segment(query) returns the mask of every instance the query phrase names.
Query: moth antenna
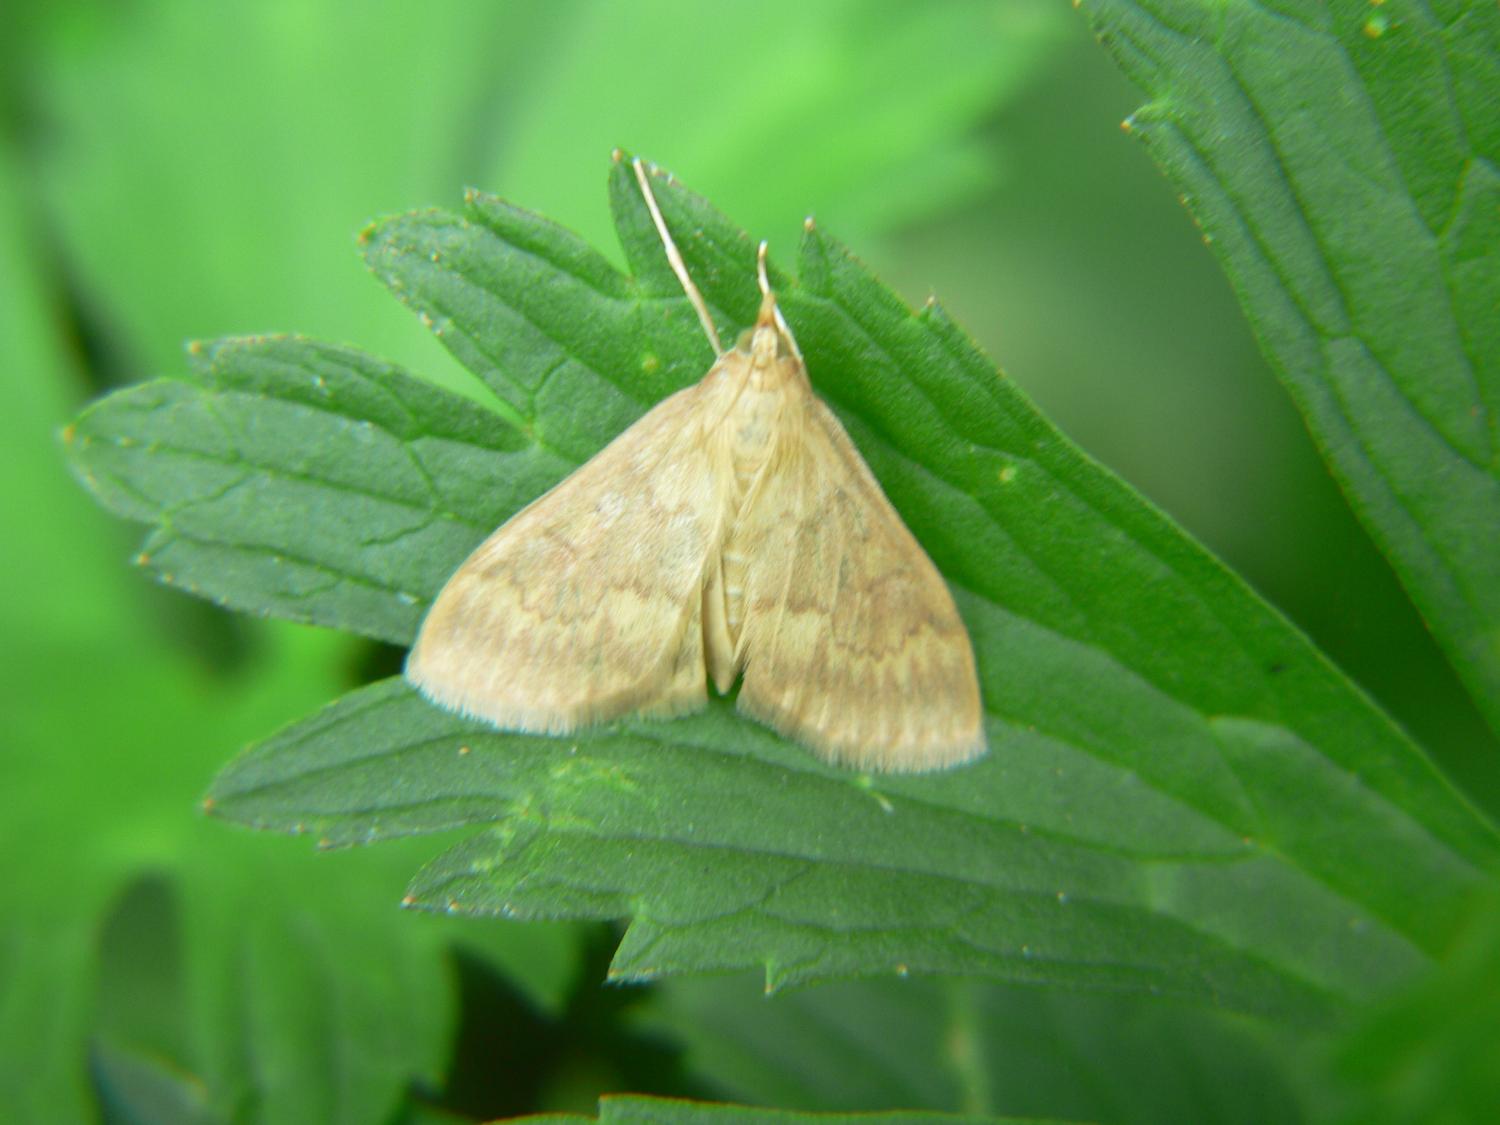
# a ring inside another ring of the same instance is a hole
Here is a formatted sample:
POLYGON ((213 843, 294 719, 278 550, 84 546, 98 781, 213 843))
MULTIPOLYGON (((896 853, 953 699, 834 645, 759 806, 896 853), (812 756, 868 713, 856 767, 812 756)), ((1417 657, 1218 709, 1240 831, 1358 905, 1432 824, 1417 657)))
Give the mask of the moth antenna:
POLYGON ((695 311, 716 355, 722 355, 724 351, 718 334, 703 297, 693 282, 677 247, 667 227, 656 201, 641 159, 637 157, 631 161, 646 204, 663 245, 668 261, 695 311))
POLYGON ((771 298, 774 317, 778 329, 790 344, 791 350, 798 363, 805 368, 805 363, 795 338, 776 301, 769 282, 766 265, 768 242, 763 239, 758 246, 757 257, 757 273, 759 286, 763 296, 771 298))

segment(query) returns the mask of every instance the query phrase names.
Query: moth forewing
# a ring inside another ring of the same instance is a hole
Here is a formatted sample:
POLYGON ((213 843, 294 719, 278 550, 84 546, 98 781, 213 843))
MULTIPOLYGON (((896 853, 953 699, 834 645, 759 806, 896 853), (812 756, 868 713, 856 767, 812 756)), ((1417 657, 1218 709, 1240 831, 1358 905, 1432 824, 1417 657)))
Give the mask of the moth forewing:
POLYGON ((702 383, 666 399, 570 476, 512 518, 474 551, 443 588, 429 610, 407 663, 407 675, 432 701, 511 729, 558 733, 630 713, 674 714, 700 707, 706 697, 702 672, 701 581, 708 559, 716 554, 722 527, 705 443, 680 439, 694 427, 703 393, 702 383))
MULTIPOLYGON (((724 693, 743 672, 738 708, 832 761, 866 770, 921 771, 964 762, 985 751, 976 669, 967 634, 943 579, 894 510, 836 417, 811 391, 799 349, 768 284, 762 243, 757 267, 763 301, 755 324, 735 348, 721 354, 700 383, 666 399, 560 484, 512 518, 475 551, 441 590, 422 625, 406 674, 433 701, 512 729, 558 733, 624 715, 670 716, 703 706, 708 678, 724 693)), ((655 203, 644 168, 636 161, 636 174, 667 255, 717 352, 718 335, 655 203)))
POLYGON ((749 555, 744 644, 747 658, 738 707, 832 760, 863 769, 918 771, 954 765, 979 755, 985 748, 976 673, 967 634, 943 579, 899 518, 833 413, 809 392, 799 441, 779 473, 768 477, 755 507, 732 536, 749 555))

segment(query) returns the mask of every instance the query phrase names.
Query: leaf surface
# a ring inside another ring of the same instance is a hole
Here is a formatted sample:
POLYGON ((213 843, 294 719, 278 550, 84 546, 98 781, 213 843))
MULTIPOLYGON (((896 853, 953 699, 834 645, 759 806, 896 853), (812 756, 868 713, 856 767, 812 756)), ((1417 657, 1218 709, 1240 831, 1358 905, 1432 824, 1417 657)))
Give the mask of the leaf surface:
MULTIPOLYGON (((791 1125, 1025 1125, 1024 1119, 913 1111, 899 1111, 883 1113, 806 1113, 794 1111, 630 1095, 614 1095, 600 1098, 598 1117, 569 1116, 560 1118, 548 1115, 510 1119, 516 1122, 537 1125, 628 1125, 791 1125)), ((1025 1119, 1043 1125, 1042 1119, 1025 1119)))
POLYGON ((1500 316, 1500 122, 1495 93, 1500 86, 1500 11, 1486 2, 1384 7, 1351 0, 1316 7, 1278 4, 1091 0, 1085 6, 1097 32, 1129 76, 1153 98, 1127 122, 1181 192, 1223 264, 1266 353, 1287 386, 1356 512, 1395 569, 1481 711, 1500 732, 1500 316))
MULTIPOLYGON (((692 1074, 729 1100, 815 1111, 846 1110, 872 1111, 903 1107, 1081 1120, 1106 1125, 1148 1125, 1180 1121, 1211 1125, 1256 1125, 1272 1121, 1293 1125, 1309 1116, 1265 1041, 1270 1027, 1229 1014, 1137 996, 1069 994, 1060 990, 997 986, 963 980, 872 980, 840 982, 764 996, 756 981, 743 976, 676 979, 663 983, 644 1011, 646 1029, 681 1039, 692 1074)), ((1276 1029, 1302 1051, 1306 1046, 1287 1029, 1276 1029)))

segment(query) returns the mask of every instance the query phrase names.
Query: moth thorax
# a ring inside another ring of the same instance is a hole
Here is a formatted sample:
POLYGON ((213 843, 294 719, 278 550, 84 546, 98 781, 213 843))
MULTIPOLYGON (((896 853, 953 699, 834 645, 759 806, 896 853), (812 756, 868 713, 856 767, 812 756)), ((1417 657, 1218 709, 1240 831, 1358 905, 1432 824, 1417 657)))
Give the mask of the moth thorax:
POLYGON ((737 487, 736 501, 743 500, 757 477, 773 457, 784 422, 784 416, 788 403, 787 386, 784 380, 758 381, 752 377, 737 398, 726 422, 728 429, 729 449, 737 487))

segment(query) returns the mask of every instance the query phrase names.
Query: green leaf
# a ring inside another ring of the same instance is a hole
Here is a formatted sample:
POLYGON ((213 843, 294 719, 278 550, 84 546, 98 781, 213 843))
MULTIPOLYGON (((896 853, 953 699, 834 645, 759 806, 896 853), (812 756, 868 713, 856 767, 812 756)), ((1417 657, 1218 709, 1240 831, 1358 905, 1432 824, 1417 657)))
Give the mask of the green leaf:
POLYGON ((228 340, 192 350, 199 381, 158 380, 117 393, 90 410, 65 434, 83 476, 103 504, 118 515, 159 525, 136 559, 169 584, 205 594, 226 606, 356 631, 395 643, 410 640, 430 591, 445 577, 447 561, 567 467, 496 417, 369 358, 342 349, 289 338, 228 340), (501 469, 498 489, 480 490, 489 479, 468 474, 501 469))
POLYGON ((873 980, 835 983, 764 996, 754 979, 686 978, 663 983, 643 1017, 647 1029, 682 1040, 691 1074, 730 1100, 814 1111, 887 1109, 900 1106, 1084 1120, 1121 1125, 1193 1122, 1199 1125, 1255 1125, 1271 1121, 1292 1125, 1308 1116, 1266 1045, 1266 1027, 1229 1014, 1139 997, 1070 994, 1055 990, 993 986, 958 980, 873 980))
POLYGON ((176 1073, 160 1059, 107 1044, 100 1044, 94 1049, 91 1069, 96 1092, 102 1107, 102 1120, 108 1125, 224 1125, 229 1119, 211 1109, 203 1086, 190 1077, 176 1073))
POLYGON ((1124 69, 1153 99, 1128 122, 1179 189, 1227 272, 1268 357, 1288 387, 1357 513, 1396 570, 1482 712, 1500 731, 1500 318, 1500 128, 1493 91, 1500 86, 1500 13, 1486 0, 1377 8, 1357 0, 1325 6, 1092 0, 1086 6, 1097 33, 1124 69))
POLYGON ((343 685, 347 643, 280 625, 250 628, 251 656, 232 673, 188 649, 162 604, 123 565, 127 541, 70 480, 58 456, 54 430, 73 409, 67 394, 82 382, 52 307, 20 176, 0 143, 0 286, 8 305, 0 324, 0 432, 8 471, 0 477, 0 522, 26 530, 1 544, 0 632, 7 640, 7 665, 0 683, 0 851, 6 855, 6 914, 0 922, 0 1119, 55 1123, 127 1119, 163 1120, 169 1111, 248 1123, 265 1120, 383 1121, 413 1079, 437 1080, 448 1044, 454 999, 445 956, 453 941, 469 942, 500 968, 528 982, 540 1001, 571 972, 569 944, 519 928, 431 927, 390 907, 409 869, 432 852, 351 855, 352 864, 324 865, 205 820, 197 808, 202 786, 217 760, 267 727, 316 705, 343 685), (122 945, 120 925, 144 872, 160 877, 179 909, 155 913, 122 945))
POLYGON ((1353 1102, 1348 1119, 1376 1125, 1416 1121, 1453 1125, 1486 1120, 1500 1101, 1500 884, 1491 884, 1475 901, 1469 918, 1435 972, 1377 1009, 1340 1043, 1332 1065, 1353 1102))
MULTIPOLYGON (((856 1113, 813 1114, 767 1108, 717 1104, 632 1095, 615 1095, 600 1098, 598 1118, 544 1115, 508 1119, 538 1125, 629 1125, 1008 1125, 1025 1125, 1022 1119, 907 1111, 868 1114, 856 1113)), ((1042 1125, 1041 1119, 1025 1119, 1042 1125)))
MULTIPOLYGON (((772 985, 836 975, 932 970, 1210 999, 1244 1009, 1308 1015, 1406 980, 1447 933, 1458 899, 1496 859, 1496 840, 1403 736, 1278 616, 1149 506, 1064 441, 935 308, 914 315, 816 228, 803 243, 799 283, 774 275, 819 389, 839 411, 887 492, 952 583, 977 647, 992 753, 981 764, 942 775, 872 779, 830 768, 717 703, 690 720, 608 725, 565 740, 501 733, 428 706, 396 679, 354 693, 233 762, 212 790, 222 816, 347 844, 474 824, 491 825, 422 869, 410 891, 418 906, 532 916, 632 917, 613 969, 619 978, 759 965, 772 985)), ((664 393, 700 376, 712 357, 669 271, 626 165, 616 165, 610 187, 622 243, 637 276, 621 278, 575 238, 542 219, 476 194, 462 215, 421 214, 388 221, 366 235, 370 262, 504 402, 514 426, 487 417, 454 439, 463 403, 351 352, 286 340, 232 343, 213 351, 194 384, 124 392, 97 405, 77 423, 74 461, 107 502, 172 539, 184 525, 220 565, 195 567, 192 584, 210 597, 311 620, 407 638, 425 600, 491 526, 598 448, 664 393), (318 570, 317 597, 292 598, 275 578, 278 556, 318 570), (381 416, 367 402, 379 385, 408 408, 381 416), (340 407, 320 397, 316 374, 340 388, 340 407), (239 566, 244 553, 274 560, 260 571, 239 566)), ((724 329, 748 323, 756 306, 753 242, 699 198, 661 181, 659 202, 724 329)))

